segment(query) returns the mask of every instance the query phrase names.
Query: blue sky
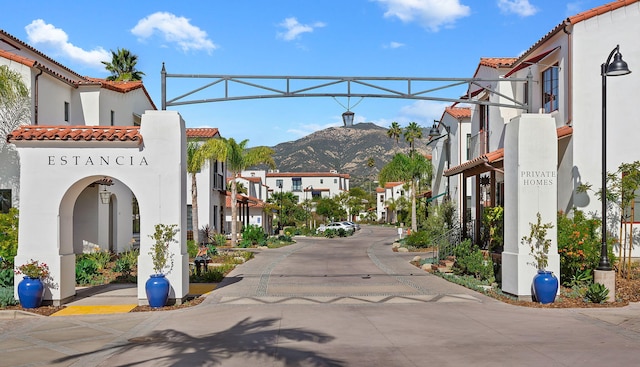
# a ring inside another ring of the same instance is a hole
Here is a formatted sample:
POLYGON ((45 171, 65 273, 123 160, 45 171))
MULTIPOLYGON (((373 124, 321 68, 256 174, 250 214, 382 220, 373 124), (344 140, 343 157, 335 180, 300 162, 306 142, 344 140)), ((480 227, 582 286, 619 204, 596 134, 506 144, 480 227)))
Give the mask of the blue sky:
MULTIPOLYGON (((163 61, 169 74, 218 74, 312 76, 378 76, 463 78, 472 76, 481 57, 517 57, 567 17, 610 2, 606 0, 291 0, 132 1, 112 0, 108 2, 32 0, 5 2, 0 28, 31 45, 81 75, 103 78, 109 76, 100 61, 110 61, 110 50, 126 47, 139 57, 138 69, 145 73, 144 84, 159 109, 161 104, 161 70, 163 61)), ((438 102, 392 99, 337 99, 325 98, 278 98, 198 104, 168 108, 181 112, 188 127, 218 127, 223 136, 238 140, 249 139, 249 146, 276 144, 297 139, 320 129, 342 125, 341 116, 348 104, 355 113, 356 122, 371 122, 386 127, 394 120, 404 126, 413 120, 425 128, 440 117, 446 104, 438 102)), ((201 81, 169 79, 167 93, 169 100, 206 83, 201 81)), ((461 92, 453 90, 439 96, 458 97, 461 92)), ((196 99, 212 97, 214 93, 201 92, 196 99)))

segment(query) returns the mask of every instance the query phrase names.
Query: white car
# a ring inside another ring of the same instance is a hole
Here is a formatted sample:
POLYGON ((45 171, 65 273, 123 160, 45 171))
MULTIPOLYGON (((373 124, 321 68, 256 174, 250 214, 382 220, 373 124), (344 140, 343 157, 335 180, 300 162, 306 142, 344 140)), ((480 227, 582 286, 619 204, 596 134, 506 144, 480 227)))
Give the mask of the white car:
POLYGON ((339 229, 343 229, 346 231, 355 231, 352 227, 348 225, 343 222, 330 222, 332 223, 324 224, 318 227, 317 231, 319 232, 323 232, 328 229, 339 230, 339 229))
POLYGON ((359 224, 355 222, 349 221, 345 221, 347 222, 342 222, 352 226, 355 230, 360 230, 361 228, 359 224))

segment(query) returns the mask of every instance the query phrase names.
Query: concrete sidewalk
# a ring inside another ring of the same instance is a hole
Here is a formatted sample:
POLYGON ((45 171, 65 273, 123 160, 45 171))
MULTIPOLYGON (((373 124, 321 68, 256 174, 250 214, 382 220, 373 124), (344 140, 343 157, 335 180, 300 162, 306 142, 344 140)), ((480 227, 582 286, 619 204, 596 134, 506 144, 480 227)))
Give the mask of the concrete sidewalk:
POLYGON ((254 366, 412 366, 569 366, 636 365, 640 356, 640 304, 619 308, 593 309, 540 309, 508 305, 418 270, 407 263, 414 255, 393 253, 389 248, 394 234, 385 228, 362 228, 362 234, 346 239, 300 239, 295 246, 258 253, 256 258, 238 267, 198 306, 172 311, 28 318, 0 320, 0 366, 254 366))

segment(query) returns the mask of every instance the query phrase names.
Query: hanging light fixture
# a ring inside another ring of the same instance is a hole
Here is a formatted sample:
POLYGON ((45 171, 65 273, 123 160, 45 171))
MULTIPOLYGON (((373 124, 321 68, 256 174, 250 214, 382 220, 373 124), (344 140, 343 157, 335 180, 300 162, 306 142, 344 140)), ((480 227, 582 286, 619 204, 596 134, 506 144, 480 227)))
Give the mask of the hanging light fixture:
POLYGON ((99 193, 100 199, 102 204, 109 204, 110 202, 111 194, 112 193, 106 190, 106 186, 105 185, 103 191, 100 191, 99 193))
POLYGON ((355 115, 353 111, 348 110, 342 114, 342 118, 343 120, 344 126, 353 126, 354 116, 355 115))

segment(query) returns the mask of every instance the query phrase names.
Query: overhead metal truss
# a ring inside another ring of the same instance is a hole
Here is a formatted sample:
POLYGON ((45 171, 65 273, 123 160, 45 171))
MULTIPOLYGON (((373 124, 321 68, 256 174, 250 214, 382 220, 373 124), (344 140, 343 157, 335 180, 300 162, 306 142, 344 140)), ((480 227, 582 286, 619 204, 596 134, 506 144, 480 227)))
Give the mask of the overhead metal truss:
POLYGON ((532 79, 531 73, 525 78, 503 78, 493 79, 471 78, 390 77, 323 76, 276 76, 242 75, 174 74, 167 73, 163 64, 161 75, 162 101, 162 111, 171 106, 216 102, 253 99, 299 97, 348 97, 429 100, 455 103, 478 104, 490 106, 521 109, 531 113, 532 79), (171 99, 167 100, 167 78, 190 79, 202 79, 203 85, 171 99), (524 102, 519 101, 510 96, 498 92, 497 87, 498 83, 527 83, 529 100, 524 102), (467 86, 467 95, 456 98, 439 96, 435 93, 463 85, 467 86), (500 97, 501 102, 493 102, 487 99, 473 99, 471 93, 479 90, 485 90, 500 97), (205 99, 187 99, 191 96, 208 89, 219 94, 205 99))

